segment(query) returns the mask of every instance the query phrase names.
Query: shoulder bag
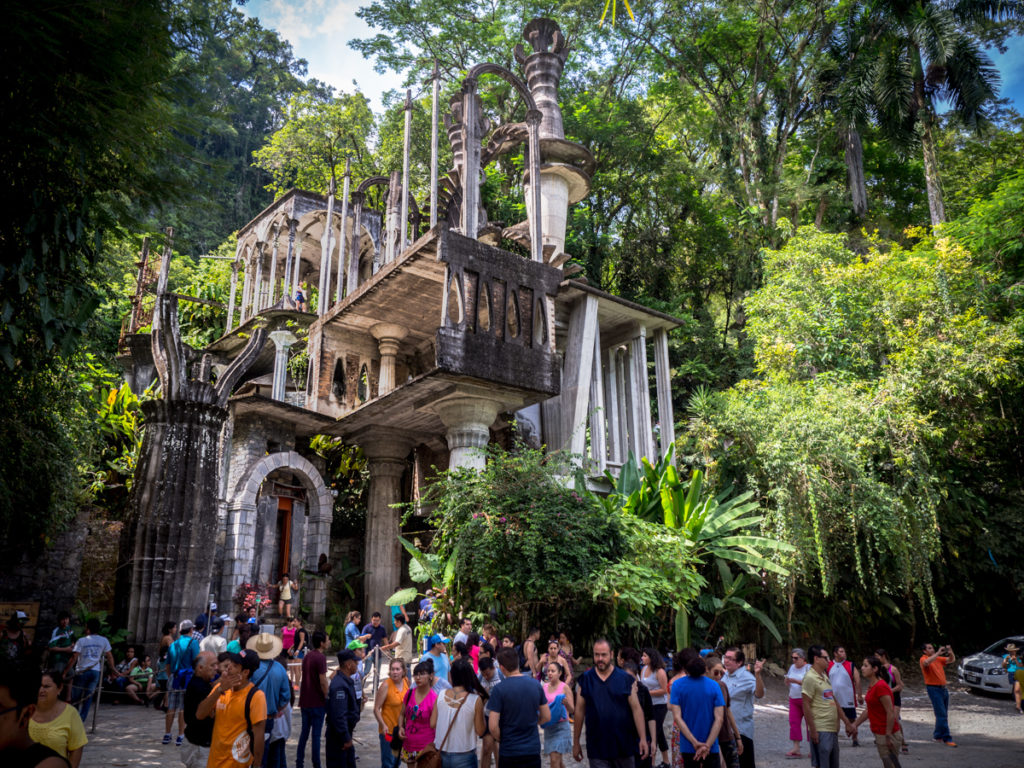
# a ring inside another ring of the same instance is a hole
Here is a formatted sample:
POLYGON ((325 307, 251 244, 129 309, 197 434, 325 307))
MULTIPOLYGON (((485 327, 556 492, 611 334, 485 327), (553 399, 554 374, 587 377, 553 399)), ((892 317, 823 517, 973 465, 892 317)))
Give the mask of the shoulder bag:
POLYGON ((468 691, 466 695, 456 708, 442 741, 436 749, 418 756, 414 764, 416 768, 441 768, 442 764, 442 757, 441 753, 446 742, 463 706, 470 695, 468 691))

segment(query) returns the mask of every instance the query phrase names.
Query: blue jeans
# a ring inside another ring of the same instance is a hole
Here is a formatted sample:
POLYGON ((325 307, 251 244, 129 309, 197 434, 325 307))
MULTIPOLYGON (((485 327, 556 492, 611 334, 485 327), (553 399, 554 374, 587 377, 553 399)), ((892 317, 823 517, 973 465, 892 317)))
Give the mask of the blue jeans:
POLYGON ((82 720, 85 724, 92 704, 93 696, 100 679, 100 669, 93 669, 77 674, 74 679, 72 699, 76 704, 82 720))
POLYGON ((936 719, 933 738, 947 742, 952 740, 948 724, 948 716, 949 694, 946 686, 926 685, 927 691, 936 719))
POLYGON ((385 734, 379 734, 379 740, 381 763, 381 768, 398 768, 399 760, 394 757, 391 750, 391 742, 385 739, 385 734))
POLYGON ((285 751, 286 739, 281 738, 274 741, 269 741, 265 742, 263 758, 263 768, 287 768, 286 756, 285 751))
POLYGON ((301 708, 301 729, 297 749, 297 753, 295 762, 296 768, 303 768, 306 744, 309 734, 312 729, 312 754, 311 761, 313 768, 321 768, 321 735, 326 711, 326 707, 301 708))
POLYGON ((442 768, 477 768, 478 764, 477 754, 475 750, 460 753, 448 752, 442 752, 442 768))

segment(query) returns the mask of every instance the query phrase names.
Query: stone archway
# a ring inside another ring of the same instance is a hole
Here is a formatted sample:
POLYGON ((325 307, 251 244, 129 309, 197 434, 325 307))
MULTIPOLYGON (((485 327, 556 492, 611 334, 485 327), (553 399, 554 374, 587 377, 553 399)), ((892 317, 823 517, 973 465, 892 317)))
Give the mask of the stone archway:
MULTIPOLYGON (((320 553, 330 553, 330 528, 333 515, 333 499, 316 467, 296 451, 283 451, 262 457, 242 477, 232 491, 227 504, 226 532, 222 583, 222 600, 229 600, 238 585, 249 580, 252 575, 254 549, 256 544, 257 502, 260 489, 267 476, 275 470, 287 469, 296 475, 307 492, 308 508, 308 521, 303 551, 305 561, 314 568, 320 553)), ((310 607, 312 621, 319 624, 323 623, 326 600, 326 584, 317 577, 306 584, 303 603, 310 607)))

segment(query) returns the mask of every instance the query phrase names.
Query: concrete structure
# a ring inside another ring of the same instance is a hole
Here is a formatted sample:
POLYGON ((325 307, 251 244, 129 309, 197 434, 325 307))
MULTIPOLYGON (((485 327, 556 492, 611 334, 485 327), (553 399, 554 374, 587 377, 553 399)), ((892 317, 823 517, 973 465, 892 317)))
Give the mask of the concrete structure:
MULTIPOLYGON (((401 581, 400 517, 393 505, 416 493, 425 475, 424 454, 441 467, 481 467, 488 443, 515 418, 530 425, 536 441, 574 453, 594 480, 622 465, 629 453, 655 457, 673 442, 667 335, 680 321, 600 291, 562 272, 568 206, 586 195, 595 163, 586 148, 564 139, 557 87, 569 47, 554 21, 538 18, 523 33, 533 52, 515 51, 527 79, 491 63, 472 68, 445 121, 456 164, 430 193, 432 227, 427 228, 414 196, 402 187, 408 171, 363 180, 352 188, 346 169, 342 201, 292 189, 240 230, 226 334, 200 353, 214 370, 231 370, 241 354, 252 358, 227 403, 220 435, 216 505, 195 513, 209 519, 217 549, 205 574, 224 604, 242 581, 276 581, 282 570, 314 569, 319 555, 328 553, 333 500, 306 444, 313 434, 333 435, 362 448, 369 464, 370 496, 364 558, 366 614, 382 608, 401 581), (480 183, 492 161, 526 143, 527 162, 523 188, 528 220, 508 227, 489 222, 480 197, 480 183), (493 126, 482 112, 478 89, 493 75, 512 85, 526 104, 523 122, 493 126), (659 442, 654 438, 648 356, 655 360, 659 442), (530 259, 496 247, 503 237, 522 244, 530 259), (380 186, 383 211, 372 209, 366 193, 380 186), (294 361, 296 353, 309 356, 305 374, 296 379, 294 361), (304 309, 294 299, 300 286, 309 304, 304 309), (251 349, 257 332, 266 336, 259 350, 251 349)), ((324 588, 302 595, 315 620, 324 616, 324 588)), ((135 372, 153 362, 138 342, 128 339, 135 372)), ((145 586, 156 589, 150 569, 145 586)))

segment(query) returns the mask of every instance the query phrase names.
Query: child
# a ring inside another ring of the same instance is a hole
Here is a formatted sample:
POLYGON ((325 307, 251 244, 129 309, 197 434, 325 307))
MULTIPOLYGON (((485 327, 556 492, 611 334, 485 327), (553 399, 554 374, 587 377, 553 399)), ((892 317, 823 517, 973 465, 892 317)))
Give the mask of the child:
POLYGON ((293 599, 292 590, 293 586, 288 573, 284 572, 281 577, 281 579, 276 585, 279 591, 278 613, 285 616, 289 621, 291 618, 291 606, 293 599))

